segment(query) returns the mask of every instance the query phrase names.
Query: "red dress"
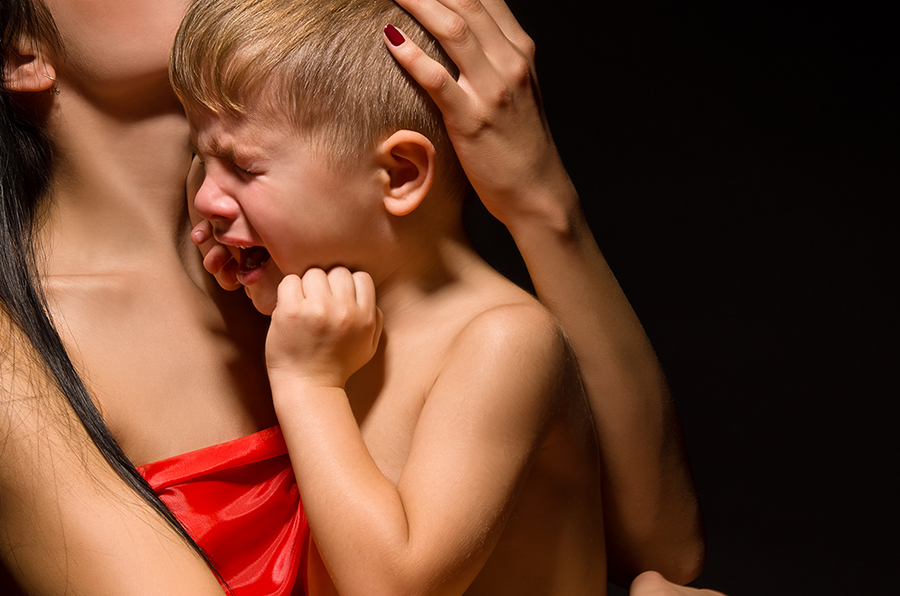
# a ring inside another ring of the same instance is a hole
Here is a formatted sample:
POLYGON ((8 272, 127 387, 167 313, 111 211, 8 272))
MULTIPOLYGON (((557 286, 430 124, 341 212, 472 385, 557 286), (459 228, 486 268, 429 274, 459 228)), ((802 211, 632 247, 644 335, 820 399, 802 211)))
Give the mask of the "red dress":
POLYGON ((139 467, 139 471, 203 549, 226 584, 222 587, 238 596, 295 596, 303 594, 303 576, 300 570, 306 567, 306 546, 309 529, 280 427, 276 426, 236 440, 191 452, 139 467))

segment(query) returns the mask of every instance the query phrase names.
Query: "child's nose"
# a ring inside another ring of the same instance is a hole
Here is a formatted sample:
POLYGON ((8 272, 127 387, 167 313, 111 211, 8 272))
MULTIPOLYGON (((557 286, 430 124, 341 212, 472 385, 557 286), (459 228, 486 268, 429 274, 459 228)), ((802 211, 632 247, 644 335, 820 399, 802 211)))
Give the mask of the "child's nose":
POLYGON ((194 207, 200 216, 209 220, 233 220, 238 216, 239 206, 236 200, 215 183, 211 176, 207 175, 203 181, 194 198, 194 207))

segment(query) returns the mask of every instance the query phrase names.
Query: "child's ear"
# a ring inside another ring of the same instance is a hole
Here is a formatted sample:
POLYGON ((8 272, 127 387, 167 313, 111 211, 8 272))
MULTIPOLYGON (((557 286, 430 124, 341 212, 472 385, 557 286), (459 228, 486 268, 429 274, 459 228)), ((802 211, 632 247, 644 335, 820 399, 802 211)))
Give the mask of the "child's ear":
POLYGON ((54 67, 45 57, 36 44, 27 39, 15 44, 7 57, 3 74, 6 88, 15 92, 39 92, 51 89, 56 81, 56 72, 54 67))
POLYGON ((429 139, 420 133, 408 130, 400 130, 393 134, 380 145, 379 152, 379 162, 388 175, 383 202, 388 212, 396 216, 407 215, 417 208, 431 189, 434 180, 436 164, 436 154, 434 146, 429 139))

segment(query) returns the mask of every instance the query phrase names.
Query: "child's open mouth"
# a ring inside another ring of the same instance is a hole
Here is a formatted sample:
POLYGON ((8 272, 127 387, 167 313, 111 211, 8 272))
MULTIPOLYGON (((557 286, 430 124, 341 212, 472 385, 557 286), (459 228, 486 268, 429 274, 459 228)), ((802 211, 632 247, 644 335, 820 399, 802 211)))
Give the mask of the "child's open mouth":
POLYGON ((242 272, 247 272, 261 267, 267 263, 270 258, 270 254, 264 247, 258 246, 252 247, 239 247, 239 270, 242 272))

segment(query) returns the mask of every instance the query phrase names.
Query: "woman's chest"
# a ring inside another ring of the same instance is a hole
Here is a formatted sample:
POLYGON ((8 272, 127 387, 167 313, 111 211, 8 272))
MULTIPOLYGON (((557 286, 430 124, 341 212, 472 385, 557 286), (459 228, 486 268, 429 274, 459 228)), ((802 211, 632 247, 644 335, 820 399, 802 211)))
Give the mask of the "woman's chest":
POLYGON ((264 362, 264 329, 227 316, 221 307, 189 287, 136 279, 111 277, 83 282, 78 288, 60 287, 54 293, 55 314, 64 343, 110 429, 132 461, 139 465, 244 436, 274 423, 264 362))

